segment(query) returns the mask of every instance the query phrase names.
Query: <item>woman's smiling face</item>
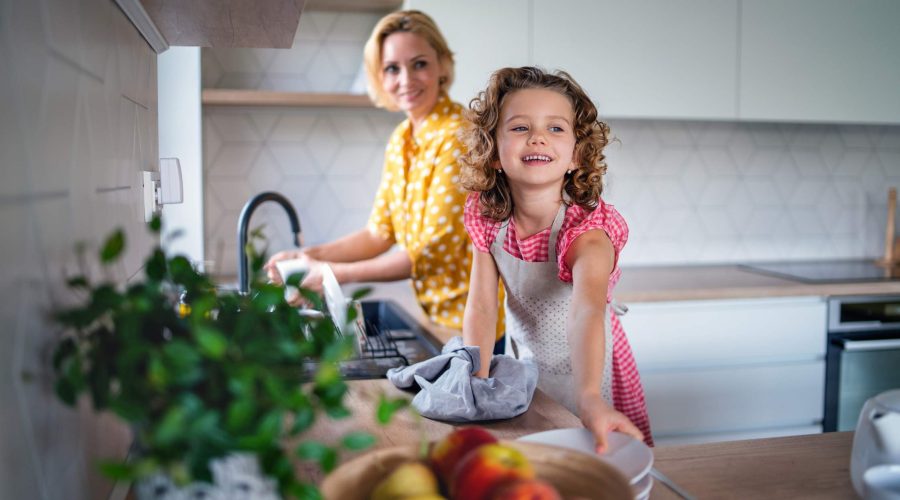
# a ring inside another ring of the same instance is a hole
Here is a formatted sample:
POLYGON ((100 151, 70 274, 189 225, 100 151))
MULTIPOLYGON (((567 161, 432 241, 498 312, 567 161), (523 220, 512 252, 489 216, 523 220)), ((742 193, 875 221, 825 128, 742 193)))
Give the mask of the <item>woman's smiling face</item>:
POLYGON ((523 89, 507 95, 502 106, 496 136, 500 165, 511 182, 535 186, 553 185, 558 186, 562 181, 567 170, 576 168, 574 156, 576 141, 574 133, 574 110, 568 98, 557 92, 545 89, 523 89))
POLYGON ((398 108, 405 113, 416 124, 430 112, 437 102, 440 94, 440 80, 443 75, 443 70, 436 51, 422 36, 408 32, 396 32, 385 38, 382 45, 382 88, 391 97, 398 108))

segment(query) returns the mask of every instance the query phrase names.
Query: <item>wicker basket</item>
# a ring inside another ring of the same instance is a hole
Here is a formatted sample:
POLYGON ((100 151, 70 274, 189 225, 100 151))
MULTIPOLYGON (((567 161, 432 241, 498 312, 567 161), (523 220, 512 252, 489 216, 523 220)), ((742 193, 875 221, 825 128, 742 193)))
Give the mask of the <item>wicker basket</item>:
MULTIPOLYGON (((567 499, 585 498, 595 500, 632 499, 634 494, 625 477, 613 467, 593 456, 568 449, 542 444, 512 441, 501 442, 518 449, 529 459, 539 478, 555 486, 562 496, 567 499)), ((326 500, 368 500, 375 486, 401 463, 417 457, 417 446, 399 446, 375 450, 343 464, 324 479, 321 490, 326 500)))

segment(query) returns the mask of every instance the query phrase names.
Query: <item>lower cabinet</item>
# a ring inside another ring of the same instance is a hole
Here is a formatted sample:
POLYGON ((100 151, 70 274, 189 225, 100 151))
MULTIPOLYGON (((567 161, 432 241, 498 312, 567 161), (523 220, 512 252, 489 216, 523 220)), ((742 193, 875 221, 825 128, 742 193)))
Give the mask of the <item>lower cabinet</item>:
POLYGON ((629 311, 621 320, 631 343, 644 386, 652 428, 657 444, 677 444, 757 438, 821 432, 824 400, 826 329, 826 300, 822 297, 789 297, 791 298, 646 303, 629 303, 629 311))

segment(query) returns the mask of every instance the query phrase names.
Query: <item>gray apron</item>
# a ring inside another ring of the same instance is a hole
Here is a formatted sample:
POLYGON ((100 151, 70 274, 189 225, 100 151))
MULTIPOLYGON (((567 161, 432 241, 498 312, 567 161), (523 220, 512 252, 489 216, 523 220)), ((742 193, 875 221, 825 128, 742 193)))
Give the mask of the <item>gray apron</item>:
MULTIPOLYGON (((502 248, 506 239, 509 220, 504 221, 490 249, 507 292, 505 300, 507 353, 521 359, 533 359, 539 368, 538 388, 577 415, 578 413, 576 391, 571 362, 571 352, 567 337, 567 321, 570 308, 573 285, 558 279, 557 248, 558 235, 564 219, 566 205, 562 204, 551 226, 548 262, 528 262, 515 258, 502 248)), ((612 340, 609 305, 604 315, 605 329, 605 340, 604 365, 602 379, 597 381, 603 399, 612 407, 612 340)))

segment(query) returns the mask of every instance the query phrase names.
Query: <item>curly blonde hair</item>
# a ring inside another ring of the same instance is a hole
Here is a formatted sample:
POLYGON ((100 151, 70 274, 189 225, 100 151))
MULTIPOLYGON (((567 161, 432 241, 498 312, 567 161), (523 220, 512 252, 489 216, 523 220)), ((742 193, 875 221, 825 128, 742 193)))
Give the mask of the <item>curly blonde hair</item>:
POLYGON ((382 52, 384 41, 389 35, 399 32, 409 32, 420 36, 436 51, 443 74, 439 82, 441 93, 446 94, 451 86, 454 79, 454 56, 442 34, 433 19, 423 12, 416 10, 405 10, 391 13, 385 16, 377 23, 365 45, 364 52, 364 62, 367 78, 367 90, 371 99, 376 106, 397 112, 398 108, 391 98, 382 88, 382 52))
POLYGON ((479 93, 470 103, 466 116, 469 122, 461 133, 461 139, 467 147, 467 152, 461 155, 460 185, 467 190, 480 192, 480 211, 483 216, 499 221, 507 219, 512 213, 513 201, 506 177, 492 166, 499 160, 496 134, 504 101, 511 94, 519 90, 530 89, 545 89, 555 91, 568 98, 574 109, 575 161, 578 166, 565 176, 563 191, 568 194, 571 202, 590 210, 598 206, 603 187, 603 177, 607 168, 602 150, 608 143, 609 128, 607 124, 599 120, 596 108, 584 91, 567 72, 561 71, 550 73, 535 67, 502 68, 491 75, 487 88, 479 93))

